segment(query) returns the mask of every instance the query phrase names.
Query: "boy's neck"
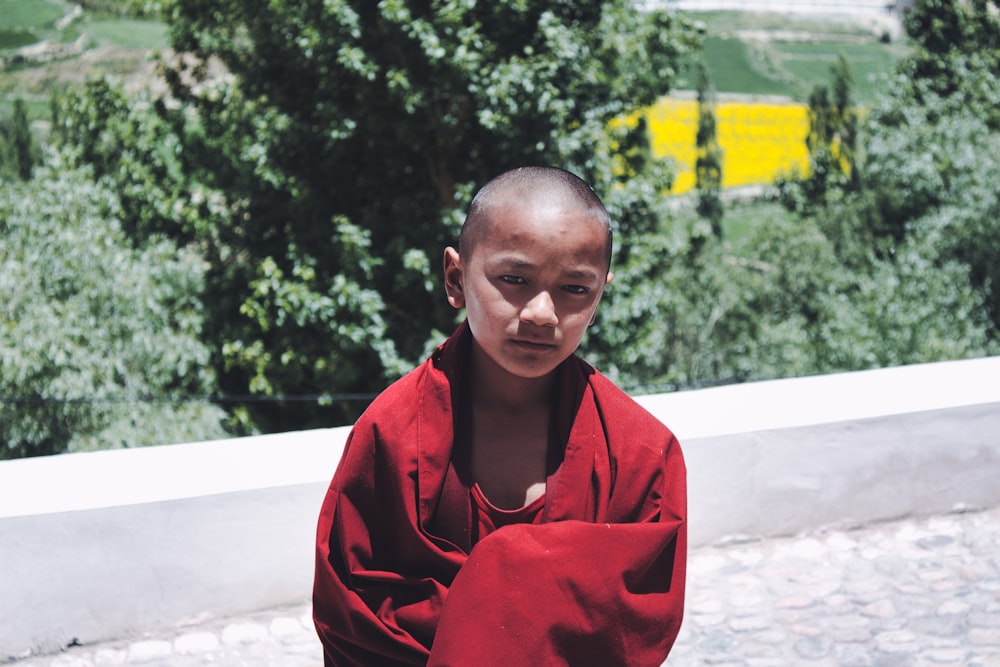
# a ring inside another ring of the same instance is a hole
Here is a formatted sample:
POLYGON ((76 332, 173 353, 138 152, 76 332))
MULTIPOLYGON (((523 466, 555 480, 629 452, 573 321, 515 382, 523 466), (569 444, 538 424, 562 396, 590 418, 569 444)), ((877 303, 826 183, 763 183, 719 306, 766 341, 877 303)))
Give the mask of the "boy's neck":
POLYGON ((471 372, 470 377, 471 401, 476 407, 488 409, 502 409, 514 411, 529 408, 537 409, 542 406, 549 406, 552 399, 552 388, 555 376, 555 371, 538 378, 523 378, 512 375, 493 362, 478 346, 474 344, 471 359, 471 372))

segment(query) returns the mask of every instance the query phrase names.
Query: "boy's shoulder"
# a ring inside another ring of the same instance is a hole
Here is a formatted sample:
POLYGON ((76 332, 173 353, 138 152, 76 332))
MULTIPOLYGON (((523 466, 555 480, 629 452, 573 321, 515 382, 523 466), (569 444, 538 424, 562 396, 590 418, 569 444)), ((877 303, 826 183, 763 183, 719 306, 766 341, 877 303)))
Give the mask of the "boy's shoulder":
POLYGON ((616 383, 590 364, 579 357, 575 357, 585 371, 590 385, 601 403, 613 406, 616 410, 643 420, 650 419, 660 423, 655 416, 650 413, 629 394, 616 383))
POLYGON ((429 405, 445 406, 451 403, 451 386, 462 374, 461 368, 471 343, 471 333, 464 322, 426 358, 414 368, 380 392, 362 415, 358 422, 378 418, 380 422, 389 417, 403 417, 415 415, 429 405))
POLYGON ((671 430, 658 418, 651 413, 608 377, 582 361, 590 369, 588 380, 604 420, 604 424, 612 446, 617 442, 640 442, 658 453, 662 453, 664 448, 670 446, 676 439, 671 430))
POLYGON ((415 418, 420 408, 421 396, 430 362, 425 361, 389 385, 376 396, 358 419, 356 426, 377 426, 382 429, 388 428, 394 424, 401 426, 408 424, 415 418))
MULTIPOLYGON (((377 431, 384 436, 416 433, 418 421, 427 427, 444 428, 451 423, 451 398, 453 373, 441 365, 439 355, 434 355, 391 384, 374 399, 355 424, 356 429, 377 431)), ((670 429, 609 378, 578 356, 574 355, 567 361, 576 365, 582 373, 596 403, 611 444, 638 441, 646 444, 652 450, 661 451, 675 439, 670 429)))

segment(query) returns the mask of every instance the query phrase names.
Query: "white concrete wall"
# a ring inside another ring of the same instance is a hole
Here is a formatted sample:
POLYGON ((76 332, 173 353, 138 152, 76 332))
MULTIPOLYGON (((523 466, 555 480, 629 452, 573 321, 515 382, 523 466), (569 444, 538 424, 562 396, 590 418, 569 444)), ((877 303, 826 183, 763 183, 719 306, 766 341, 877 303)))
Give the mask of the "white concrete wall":
POLYGON ((822 526, 848 526, 918 514, 942 513, 965 508, 986 508, 1000 504, 1000 391, 1000 357, 736 385, 638 399, 680 436, 688 463, 691 543, 697 545, 732 538, 784 535, 822 526))
POLYGON ((78 454, 0 462, 0 660, 29 651, 50 653, 75 640, 82 643, 139 635, 145 629, 171 627, 187 619, 228 615, 307 599, 311 585, 313 540, 318 510, 349 429, 341 428, 190 444, 78 454))
MULTIPOLYGON (((311 585, 313 532, 319 505, 340 454, 348 429, 331 429, 221 441, 0 462, 0 660, 29 651, 51 652, 75 640, 83 643, 132 636, 199 617, 218 617, 307 599, 311 585)), ((639 400, 679 435, 689 469, 690 533, 693 547, 727 539, 791 534, 828 525, 845 525, 1000 504, 1000 357, 828 376, 755 383, 648 397, 639 400)))

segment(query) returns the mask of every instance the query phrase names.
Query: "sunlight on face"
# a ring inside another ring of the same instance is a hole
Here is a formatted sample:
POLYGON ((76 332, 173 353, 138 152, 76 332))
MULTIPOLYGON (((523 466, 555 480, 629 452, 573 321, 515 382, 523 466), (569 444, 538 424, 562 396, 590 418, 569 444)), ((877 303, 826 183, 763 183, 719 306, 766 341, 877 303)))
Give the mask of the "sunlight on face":
MULTIPOLYGON (((449 288, 449 299, 454 306, 466 308, 469 325, 478 347, 499 372, 522 378, 544 377, 576 350, 594 316, 609 275, 607 271, 607 227, 599 216, 586 208, 521 202, 498 208, 491 213, 489 227, 466 262, 451 248, 451 269, 460 284, 460 293, 449 288)), ((446 252, 446 274, 449 270, 449 256, 446 252)))

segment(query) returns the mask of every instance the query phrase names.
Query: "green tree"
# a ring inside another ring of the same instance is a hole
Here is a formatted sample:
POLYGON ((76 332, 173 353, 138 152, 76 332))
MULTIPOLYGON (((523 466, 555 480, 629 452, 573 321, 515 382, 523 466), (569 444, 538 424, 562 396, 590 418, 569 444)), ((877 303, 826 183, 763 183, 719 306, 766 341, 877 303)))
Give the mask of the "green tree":
POLYGON ((722 165, 723 153, 717 139, 715 104, 715 93, 708 67, 703 60, 698 63, 697 74, 698 126, 696 136, 696 147, 697 155, 695 167, 697 192, 698 196, 697 210, 700 215, 710 221, 713 232, 716 236, 721 238, 723 232, 722 223, 724 208, 720 194, 722 181, 722 165))
POLYGON ((628 259, 616 265, 614 281, 608 287, 586 350, 603 371, 631 391, 646 393, 748 379, 756 370, 740 345, 756 337, 757 316, 749 310, 746 286, 731 281, 732 266, 726 263, 725 245, 708 230, 705 219, 693 216, 674 221, 672 232, 643 234, 633 239, 628 259))
POLYGON ((817 85, 809 95, 808 104, 809 131, 805 140, 808 151, 808 173, 779 178, 777 185, 782 200, 790 210, 808 213, 826 204, 832 193, 838 195, 858 188, 860 179, 857 151, 859 118, 852 99, 853 77, 847 60, 842 54, 831 68, 832 87, 817 85))
POLYGON ((809 298, 819 318, 810 327, 816 372, 936 360, 996 353, 1000 303, 995 286, 1000 277, 996 256, 1000 255, 1000 200, 994 183, 1000 151, 996 109, 1000 98, 997 48, 1000 23, 995 2, 954 2, 923 0, 907 16, 906 25, 913 43, 912 54, 901 62, 898 72, 886 81, 886 96, 870 111, 863 126, 849 113, 849 79, 844 68, 835 77, 834 94, 818 87, 811 101, 810 176, 779 184, 787 205, 802 215, 801 224, 815 225, 825 238, 844 275, 831 278, 827 290, 809 298))
POLYGON ((815 220, 777 217, 757 227, 738 244, 691 231, 701 220, 690 214, 675 220, 674 233, 650 234, 636 240, 628 262, 618 266, 595 325, 614 345, 588 350, 604 369, 631 390, 647 392, 750 380, 836 372, 985 355, 999 350, 989 339, 990 323, 986 317, 981 294, 970 286, 967 266, 931 254, 920 239, 911 239, 889 261, 868 257, 862 271, 844 265, 833 244, 815 220))
POLYGON ((1000 128, 1000 109, 996 104, 996 89, 992 82, 1000 70, 1000 5, 994 0, 919 0, 904 16, 904 27, 915 47, 911 55, 900 64, 898 78, 894 83, 894 97, 903 94, 905 98, 920 103, 927 94, 952 101, 955 109, 964 108, 985 119, 992 130, 1000 128))
POLYGON ((13 151, 17 174, 22 181, 30 180, 34 166, 36 149, 31 131, 26 104, 23 99, 17 98, 14 103, 13 109, 12 136, 13 151))
POLYGON ((171 97, 151 103, 154 121, 136 109, 119 109, 114 95, 100 89, 101 101, 76 100, 59 114, 69 142, 93 146, 87 158, 122 187, 126 229, 138 246, 158 232, 198 247, 208 259, 209 336, 219 351, 220 383, 224 392, 272 395, 318 394, 333 402, 332 407, 260 404, 253 419, 267 430, 344 422, 353 409, 334 402, 338 394, 375 391, 419 358, 457 322, 439 291, 436 271, 444 245, 454 243, 462 212, 477 185, 514 164, 551 163, 575 170, 605 196, 623 238, 657 224, 650 202, 671 183, 667 168, 633 154, 629 171, 616 170, 618 150, 638 143, 633 129, 608 130, 610 121, 667 93, 681 54, 696 45, 696 31, 672 12, 637 12, 629 2, 548 3, 507 0, 500 2, 270 2, 171 0, 164 8, 177 58, 163 63, 171 97), (185 212, 205 212, 185 194, 194 190, 214 205, 208 225, 189 224, 185 212))
POLYGON ((30 180, 36 157, 37 149, 32 133, 28 116, 27 106, 23 99, 18 98, 14 101, 12 114, 10 118, 4 118, 0 127, 0 175, 10 175, 23 181, 30 180))
POLYGON ((200 294, 204 272, 199 258, 163 239, 151 240, 142 251, 133 250, 120 229, 118 200, 105 184, 94 182, 90 174, 72 169, 54 157, 49 165, 40 166, 32 183, 9 182, 0 186, 0 301, 0 458, 51 454, 89 449, 137 446, 224 437, 224 412, 206 399, 214 385, 209 351, 200 340, 203 320, 200 294))
POLYGON ((994 348, 988 342, 989 321, 984 317, 982 297, 968 285, 967 269, 958 263, 936 261, 917 238, 898 246, 892 258, 883 260, 870 256, 862 268, 846 265, 818 220, 807 219, 759 227, 749 242, 755 250, 755 264, 748 266, 758 274, 733 278, 750 287, 751 310, 760 316, 758 335, 752 345, 753 367, 765 377, 789 374, 828 373, 984 355, 994 348))
MULTIPOLYGON (((996 260, 1000 253, 1000 200, 993 175, 1000 166, 1000 132, 989 127, 988 120, 976 114, 973 108, 953 109, 953 101, 927 94, 920 104, 894 102, 875 111, 868 133, 866 171, 866 197, 854 206, 855 214, 847 229, 863 229, 883 256, 891 256, 899 245, 911 239, 918 239, 942 261, 957 261, 969 267, 968 278, 985 298, 994 323, 1000 327, 1000 267, 996 260)), ((993 83, 1000 94, 999 79, 993 83)))
MULTIPOLYGON (((994 326, 987 335, 995 341, 1000 321, 1000 265, 995 258, 1000 255, 1000 199, 995 182, 1000 146, 1000 17, 997 2, 986 0, 955 1, 920 0, 907 15, 905 25, 913 45, 912 54, 901 62, 897 74, 887 81, 885 98, 872 110, 864 127, 864 178, 860 190, 820 221, 841 247, 850 248, 852 236, 862 240, 880 257, 893 258, 906 246, 913 246, 936 267, 955 262, 968 268, 965 275, 983 300, 994 326)), ((856 258, 865 254, 861 249, 853 251, 856 258)))

